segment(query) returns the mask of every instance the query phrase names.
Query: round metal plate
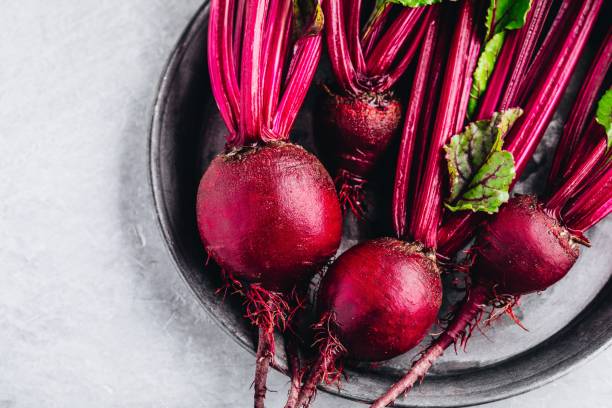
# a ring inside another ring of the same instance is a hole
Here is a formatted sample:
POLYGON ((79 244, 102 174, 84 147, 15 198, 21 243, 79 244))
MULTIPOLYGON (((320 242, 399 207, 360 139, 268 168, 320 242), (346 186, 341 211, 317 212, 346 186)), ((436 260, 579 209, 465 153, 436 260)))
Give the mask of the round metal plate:
MULTIPOLYGON (((522 299, 519 317, 529 330, 525 332, 508 319, 501 317, 494 325, 474 334, 467 351, 449 352, 437 363, 425 382, 396 405, 406 407, 451 407, 473 405, 505 398, 531 390, 555 379, 611 343, 612 333, 612 252, 608 249, 612 238, 612 220, 608 219, 589 233, 593 245, 565 279, 544 293, 527 296, 522 299)), ((150 146, 151 181, 161 229, 180 272, 207 311, 232 337, 248 350, 255 350, 252 329, 242 317, 243 310, 239 299, 215 293, 222 285, 214 266, 205 266, 206 258, 197 233, 194 207, 199 178, 212 158, 223 149, 225 131, 211 94, 205 56, 207 8, 205 3, 187 28, 174 50, 161 82, 153 118, 150 146)), ((339 389, 330 386, 324 389, 350 399, 370 402, 388 387, 410 364, 415 355, 428 343, 430 337, 419 347, 403 356, 374 366, 352 364, 347 368, 348 378, 339 389)), ((347 220, 341 251, 368 237, 389 234, 387 201, 379 198, 389 196, 389 176, 394 160, 391 154, 387 163, 373 179, 368 197, 369 207, 374 209, 367 224, 347 220)), ((534 159, 517 188, 519 192, 541 190, 556 138, 560 132, 563 117, 569 109, 586 64, 582 64, 534 159)), ((319 91, 314 87, 303 108, 292 134, 293 141, 316 153, 313 134, 317 126, 313 114, 319 91)), ((319 82, 330 76, 323 61, 318 78, 319 82)), ((447 298, 457 298, 461 293, 448 286, 447 298)), ((279 364, 283 366, 283 356, 279 355, 279 364)))

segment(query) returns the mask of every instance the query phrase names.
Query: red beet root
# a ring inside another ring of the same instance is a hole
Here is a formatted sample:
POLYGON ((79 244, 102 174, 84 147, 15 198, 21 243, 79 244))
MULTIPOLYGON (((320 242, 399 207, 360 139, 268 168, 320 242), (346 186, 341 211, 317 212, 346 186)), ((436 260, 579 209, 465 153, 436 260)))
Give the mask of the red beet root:
POLYGON ((420 342, 436 319, 442 300, 442 287, 438 268, 433 255, 426 253, 421 245, 408 243, 392 238, 383 238, 365 242, 350 249, 337 259, 324 276, 318 294, 318 310, 322 320, 316 325, 319 356, 305 380, 296 407, 307 406, 314 395, 318 383, 322 380, 330 382, 337 378, 337 360, 343 357, 364 361, 378 361, 390 359, 407 351, 420 342))
POLYGON ((252 283, 260 283, 265 289, 279 291, 288 290, 298 283, 311 278, 312 274, 334 254, 340 244, 342 223, 341 213, 332 181, 320 162, 303 148, 285 142, 275 142, 263 146, 239 148, 218 156, 212 161, 200 183, 197 200, 197 221, 202 240, 211 257, 227 272, 237 279, 252 283))
POLYGON ((477 259, 474 268, 474 275, 479 283, 495 288, 496 292, 501 294, 518 295, 544 290, 564 277, 578 258, 579 250, 569 231, 556 219, 546 213, 542 205, 535 196, 519 195, 510 200, 490 222, 486 224, 476 244, 477 259))
POLYGON ((363 361, 378 361, 390 359, 411 349, 421 341, 436 318, 441 302, 442 290, 439 272, 433 257, 425 254, 420 246, 389 238, 383 238, 359 244, 345 253, 330 267, 323 280, 318 297, 318 308, 321 315, 329 312, 334 315, 338 338, 348 351, 348 358, 363 361))
POLYGON ((372 94, 362 94, 358 96, 345 96, 328 94, 322 106, 322 120, 326 129, 327 143, 333 152, 336 169, 336 184, 343 209, 349 208, 359 216, 362 212, 362 188, 380 158, 386 150, 401 126, 402 108, 400 101, 389 94, 384 95, 372 94))

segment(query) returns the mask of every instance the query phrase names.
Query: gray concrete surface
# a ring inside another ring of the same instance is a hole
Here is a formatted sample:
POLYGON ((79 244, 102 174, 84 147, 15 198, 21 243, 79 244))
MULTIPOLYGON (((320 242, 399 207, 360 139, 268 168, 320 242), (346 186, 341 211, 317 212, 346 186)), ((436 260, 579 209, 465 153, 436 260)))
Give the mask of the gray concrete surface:
MULTIPOLYGON (((188 20, 199 5, 199 0, 164 1, 160 0, 53 0, 4 0, 0 12, 0 408, 105 407, 250 407, 253 359, 211 322, 178 276, 157 230, 147 179, 147 132, 158 79, 171 49, 188 20)), ((612 350, 608 350, 562 379, 536 391, 486 407, 608 407, 612 398, 612 350)), ((270 379, 269 407, 282 406, 288 381, 275 372, 270 379)), ((314 407, 346 408, 361 405, 320 393, 314 407)))

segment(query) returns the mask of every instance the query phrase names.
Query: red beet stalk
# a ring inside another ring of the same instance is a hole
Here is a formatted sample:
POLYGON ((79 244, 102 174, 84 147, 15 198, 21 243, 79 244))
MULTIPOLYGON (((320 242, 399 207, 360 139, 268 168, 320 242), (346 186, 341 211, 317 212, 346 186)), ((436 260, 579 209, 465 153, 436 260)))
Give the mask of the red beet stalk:
POLYGON ((593 184, 589 186, 577 196, 575 201, 570 203, 569 207, 564 210, 561 215, 571 231, 583 233, 607 216, 612 210, 612 165, 608 156, 605 170, 596 180, 593 184))
POLYGON ((468 81, 472 73, 467 71, 474 27, 476 23, 474 19, 474 1, 463 1, 460 6, 459 15, 449 54, 447 66, 445 72, 437 114, 425 164, 423 181, 419 183, 419 190, 414 203, 414 208, 410 225, 410 234, 414 240, 422 243, 427 247, 433 249, 437 248, 437 232, 440 218, 443 158, 441 152, 444 145, 451 136, 460 130, 463 123, 458 120, 459 112, 467 108, 459 105, 464 102, 467 107, 467 99, 462 100, 463 84, 468 81))
MULTIPOLYGON (((407 228, 406 217, 408 213, 408 192, 411 181, 411 174, 413 166, 413 158, 417 142, 417 136, 426 121, 430 121, 433 115, 427 117, 425 108, 426 102, 425 97, 431 89, 436 87, 434 82, 439 82, 441 68, 440 63, 436 64, 435 60, 441 61, 442 57, 442 52, 435 53, 440 29, 439 10, 436 9, 436 15, 429 22, 421 50, 415 75, 413 81, 411 94, 405 118, 399 151, 393 195, 392 209, 394 228, 397 238, 405 237, 407 228), (432 81, 432 71, 434 76, 432 81)), ((422 140, 421 145, 425 147, 425 139, 429 133, 421 132, 422 140)))
POLYGON ((508 80, 501 102, 498 109, 502 111, 519 105, 518 96, 520 86, 528 69, 531 62, 542 31, 553 2, 553 0, 535 0, 524 28, 518 31, 518 42, 520 46, 512 64, 513 68, 508 80))
POLYGON ((564 131, 557 148, 549 175, 548 184, 555 187, 563 179, 560 168, 565 168, 565 174, 571 173, 575 167, 582 159, 581 154, 575 154, 577 147, 577 142, 587 126, 589 119, 592 115, 594 110, 595 102, 600 92, 612 63, 612 29, 609 29, 607 34, 584 81, 569 118, 564 127, 564 131))

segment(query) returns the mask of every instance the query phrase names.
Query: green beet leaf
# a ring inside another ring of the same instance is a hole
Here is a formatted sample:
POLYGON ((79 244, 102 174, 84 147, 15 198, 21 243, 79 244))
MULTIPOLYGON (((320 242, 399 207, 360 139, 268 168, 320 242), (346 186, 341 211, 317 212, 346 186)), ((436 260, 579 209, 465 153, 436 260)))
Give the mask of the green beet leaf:
POLYGON ((508 152, 502 151, 503 139, 513 124, 522 114, 522 109, 515 108, 499 113, 495 113, 491 119, 478 121, 468 124, 463 132, 452 137, 448 145, 444 146, 448 166, 450 186, 450 193, 446 204, 448 208, 454 211, 470 209, 474 211, 496 212, 500 205, 507 201, 509 187, 515 175, 513 156, 508 152))
POLYGON ((495 63, 503 45, 505 37, 505 31, 496 34, 486 43, 483 51, 480 55, 473 75, 473 79, 468 106, 468 117, 473 117, 476 112, 479 100, 486 89, 491 75, 495 66, 495 63))
POLYGON ((524 26, 527 15, 531 7, 531 0, 491 0, 487 13, 485 23, 488 40, 494 35, 505 30, 509 30, 518 29, 524 26))
POLYGON ((529 11, 531 7, 531 0, 491 0, 488 8, 485 22, 486 34, 485 44, 479 57, 476 68, 473 74, 473 79, 468 108, 468 117, 473 117, 476 111, 479 102, 486 89, 500 52, 505 40, 505 34, 507 30, 511 30, 518 29, 524 26, 529 11))
POLYGON ((596 121, 604 127, 607 137, 608 150, 612 147, 612 87, 605 92, 605 93, 598 103, 596 113, 596 121))
POLYGON ((509 188, 511 183, 515 176, 514 158, 510 152, 506 151, 497 151, 490 155, 487 160, 474 176, 466 191, 462 195, 454 204, 446 203, 446 207, 452 211, 469 210, 476 212, 481 211, 491 214, 496 213, 501 205, 509 200, 509 188))

